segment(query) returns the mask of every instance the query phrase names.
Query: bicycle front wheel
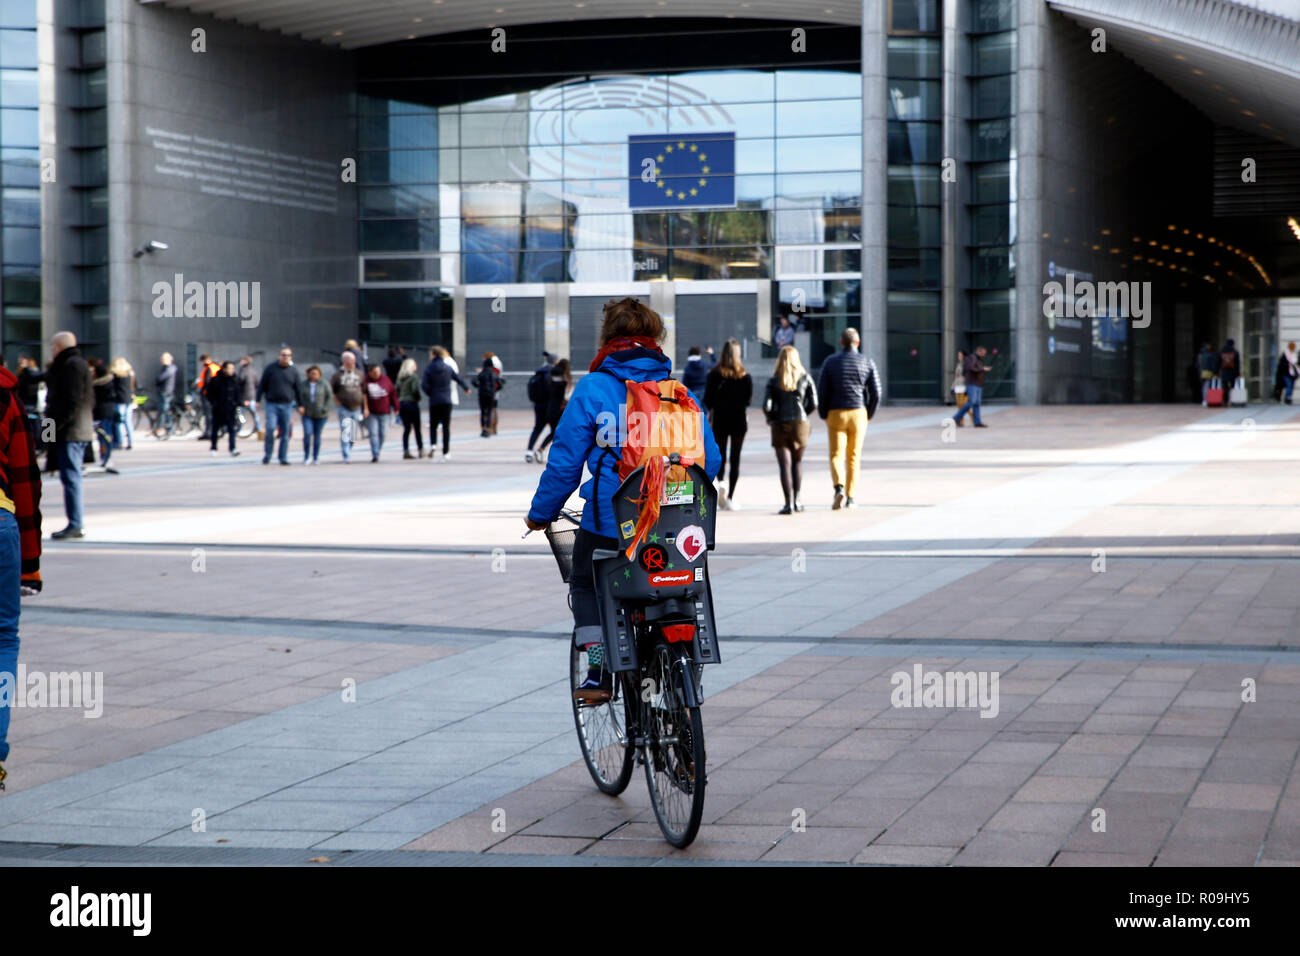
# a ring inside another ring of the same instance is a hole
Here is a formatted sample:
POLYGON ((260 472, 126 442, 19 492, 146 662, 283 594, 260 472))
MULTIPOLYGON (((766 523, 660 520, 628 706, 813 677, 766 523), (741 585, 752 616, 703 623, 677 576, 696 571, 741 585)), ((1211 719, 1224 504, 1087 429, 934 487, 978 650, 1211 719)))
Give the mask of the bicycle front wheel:
MULTIPOLYGON (((621 794, 631 779, 635 752, 628 737, 629 713, 633 705, 628 699, 621 680, 614 679, 611 700, 598 704, 574 700, 572 704, 577 733, 584 760, 595 784, 602 792, 612 795, 621 794)), ((586 651, 578 648, 570 640, 570 691, 574 690, 585 680, 587 673, 586 651)))
POLYGON ((702 819, 706 781, 706 757, 700 707, 687 706, 684 682, 692 672, 693 664, 687 652, 659 642, 647 671, 653 683, 649 688, 652 696, 646 709, 649 717, 646 733, 646 777, 653 809, 664 838, 675 847, 684 848, 695 839, 702 819))
POLYGON ((238 439, 248 439, 256 431, 256 418, 253 412, 245 406, 237 406, 235 412, 238 439))

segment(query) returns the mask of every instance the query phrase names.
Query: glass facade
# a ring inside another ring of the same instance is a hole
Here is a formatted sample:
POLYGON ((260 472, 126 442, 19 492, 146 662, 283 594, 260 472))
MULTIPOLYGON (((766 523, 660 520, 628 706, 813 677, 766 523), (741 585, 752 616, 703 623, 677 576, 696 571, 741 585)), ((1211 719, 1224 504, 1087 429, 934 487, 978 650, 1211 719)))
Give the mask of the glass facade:
POLYGON ((36 0, 3 0, 0 4, 0 307, 2 311, 2 337, 6 351, 25 351, 39 357, 42 338, 41 313, 40 174, 38 110, 36 0))
POLYGON ((107 91, 105 56, 104 0, 81 0, 74 29, 78 43, 78 55, 73 72, 75 88, 72 152, 75 157, 74 167, 67 179, 77 198, 71 224, 79 240, 73 245, 71 261, 76 283, 73 293, 74 325, 88 348, 109 346, 109 274, 107 91))
POLYGON ((828 353, 841 329, 860 314, 861 83, 856 69, 704 69, 675 73, 645 73, 573 79, 455 104, 435 106, 364 94, 358 98, 360 215, 359 240, 365 279, 360 299, 363 337, 387 326, 391 341, 446 341, 450 333, 449 295, 454 284, 573 283, 678 280, 773 279, 773 312, 797 315, 813 333, 815 363, 828 353), (631 203, 630 136, 663 136, 660 162, 675 148, 691 159, 691 177, 670 175, 662 202, 631 203), (710 137, 734 137, 734 154, 710 147, 710 137), (732 201, 709 205, 710 189, 732 201))
POLYGON ((886 315, 889 392, 892 399, 935 399, 939 396, 942 328, 941 221, 942 102, 941 29, 939 0, 892 0, 887 41, 888 129, 887 300, 886 315))
POLYGON ((985 398, 1013 398, 1016 391, 1012 332, 1015 301, 1016 178, 1015 124, 1016 0, 974 0, 970 9, 968 94, 970 161, 966 164, 967 200, 965 210, 968 241, 968 301, 958 345, 962 348, 983 344, 988 350, 987 362, 994 368, 985 379, 985 398))

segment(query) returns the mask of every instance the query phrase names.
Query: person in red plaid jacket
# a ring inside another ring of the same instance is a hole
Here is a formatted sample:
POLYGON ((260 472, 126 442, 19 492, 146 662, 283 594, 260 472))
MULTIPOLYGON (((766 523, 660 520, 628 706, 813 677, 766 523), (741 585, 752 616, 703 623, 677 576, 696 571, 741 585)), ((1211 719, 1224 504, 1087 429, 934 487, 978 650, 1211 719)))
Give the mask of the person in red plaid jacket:
POLYGON ((24 407, 17 393, 17 378, 7 369, 0 367, 0 790, 4 789, 5 772, 3 765, 9 751, 7 736, 13 700, 18 691, 16 674, 19 644, 18 630, 21 595, 38 593, 41 588, 39 561, 41 550, 40 477, 35 459, 34 440, 24 407))

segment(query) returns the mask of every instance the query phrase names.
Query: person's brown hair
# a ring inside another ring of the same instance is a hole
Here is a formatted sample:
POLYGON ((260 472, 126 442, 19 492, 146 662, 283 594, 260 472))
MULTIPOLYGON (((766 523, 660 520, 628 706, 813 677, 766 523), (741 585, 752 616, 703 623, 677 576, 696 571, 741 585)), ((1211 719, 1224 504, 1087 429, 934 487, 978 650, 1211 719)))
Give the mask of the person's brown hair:
POLYGON ((616 338, 639 336, 649 337, 658 343, 662 341, 666 333, 662 318, 645 304, 632 297, 626 297, 619 300, 610 300, 603 308, 603 317, 599 342, 603 346, 616 338))
POLYGON ((731 379, 740 379, 747 375, 741 359, 739 342, 735 338, 727 340, 724 345, 717 366, 720 377, 731 379))
POLYGON ((572 383, 572 378, 570 362, 567 358, 561 358, 555 364, 552 369, 552 377, 558 377, 563 378, 566 383, 572 383))

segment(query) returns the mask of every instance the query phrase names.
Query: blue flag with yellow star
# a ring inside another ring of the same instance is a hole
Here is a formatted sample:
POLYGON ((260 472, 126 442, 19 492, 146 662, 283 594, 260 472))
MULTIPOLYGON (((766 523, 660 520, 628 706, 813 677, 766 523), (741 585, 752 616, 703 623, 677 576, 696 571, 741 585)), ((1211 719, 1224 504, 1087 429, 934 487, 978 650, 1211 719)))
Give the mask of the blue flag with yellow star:
POLYGON ((733 131, 676 135, 664 134, 630 135, 628 140, 629 204, 631 209, 735 206, 735 135, 733 131))

